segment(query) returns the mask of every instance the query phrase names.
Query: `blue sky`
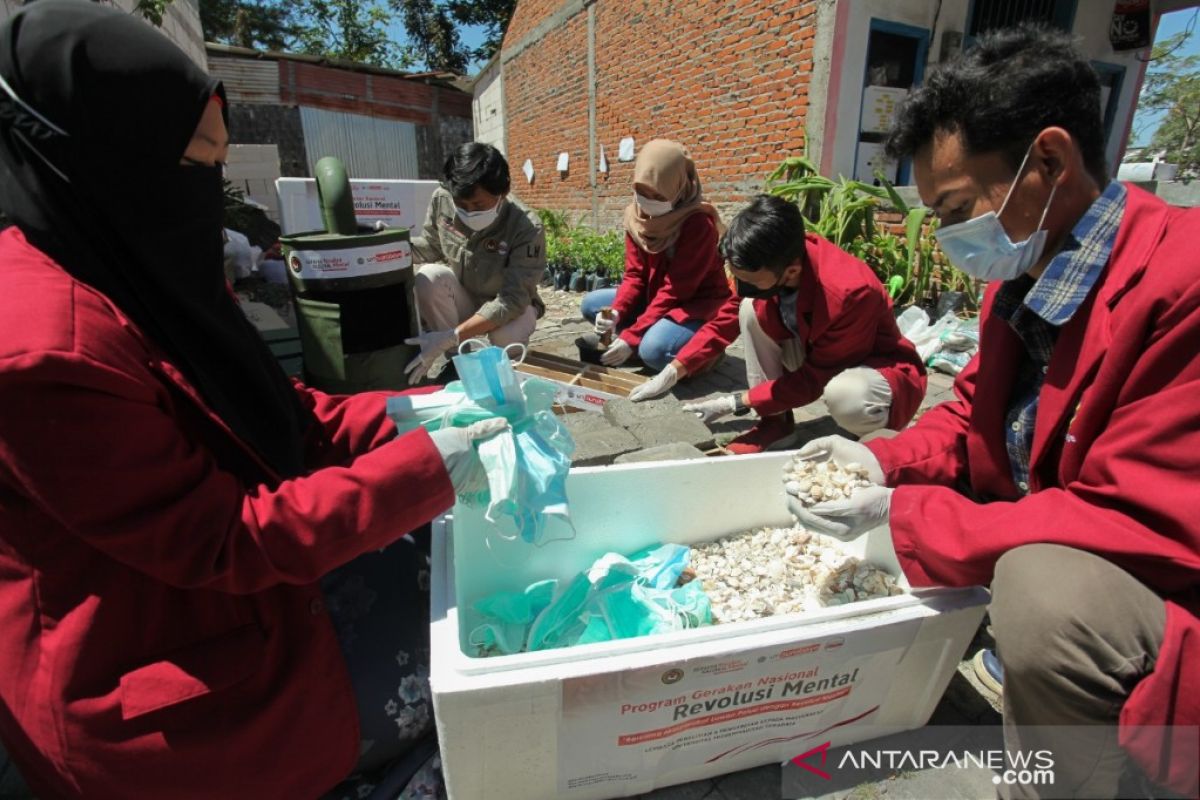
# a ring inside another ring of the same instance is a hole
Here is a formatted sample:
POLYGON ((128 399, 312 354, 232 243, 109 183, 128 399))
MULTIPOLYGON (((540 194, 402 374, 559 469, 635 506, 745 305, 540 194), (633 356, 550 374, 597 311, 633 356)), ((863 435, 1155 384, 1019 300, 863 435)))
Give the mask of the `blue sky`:
MULTIPOLYGON (((1156 43, 1161 42, 1186 29, 1200 9, 1192 8, 1173 12, 1163 15, 1156 33, 1156 43)), ((1141 146, 1149 143, 1163 116, 1163 112, 1139 112, 1135 114, 1133 130, 1137 133, 1133 146, 1141 146)), ((1200 31, 1195 31, 1188 39, 1186 43, 1175 52, 1178 56, 1200 55, 1200 31)))
MULTIPOLYGON (((478 48, 485 39, 485 30, 483 26, 460 26, 458 30, 461 41, 470 49, 478 48)), ((388 28, 391 39, 402 44, 408 42, 408 36, 402 24, 396 19, 388 28)), ((484 66, 483 62, 470 64, 468 74, 473 75, 484 66)), ((413 71, 423 71, 425 67, 424 63, 419 63, 413 67, 413 71)))

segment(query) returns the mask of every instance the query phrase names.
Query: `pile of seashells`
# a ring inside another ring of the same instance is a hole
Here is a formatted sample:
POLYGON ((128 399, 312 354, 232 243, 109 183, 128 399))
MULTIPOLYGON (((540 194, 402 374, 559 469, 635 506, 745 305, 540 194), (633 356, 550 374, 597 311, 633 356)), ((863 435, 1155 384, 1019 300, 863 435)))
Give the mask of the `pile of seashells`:
POLYGON ((794 527, 790 528, 764 528, 736 534, 691 547, 689 566, 680 581, 699 579, 710 601, 714 623, 734 622, 780 614, 810 611, 824 607, 903 593, 894 577, 845 553, 834 539, 794 527))
POLYGON ((854 461, 841 467, 828 460, 815 461, 796 456, 784 467, 784 480, 787 493, 796 497, 805 506, 811 506, 824 501, 848 498, 856 489, 871 486, 872 482, 867 478, 868 470, 854 461))

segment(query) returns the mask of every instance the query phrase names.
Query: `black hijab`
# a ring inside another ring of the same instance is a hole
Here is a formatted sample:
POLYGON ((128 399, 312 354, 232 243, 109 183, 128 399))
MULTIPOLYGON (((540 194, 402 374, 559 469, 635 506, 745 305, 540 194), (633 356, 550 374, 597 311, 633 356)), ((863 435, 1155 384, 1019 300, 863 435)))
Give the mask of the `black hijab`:
POLYGON ((103 293, 173 360, 218 415, 276 471, 285 478, 302 474, 304 438, 313 420, 267 347, 226 289, 222 253, 222 189, 220 167, 180 166, 180 160, 213 94, 223 99, 223 89, 155 28, 132 15, 85 0, 39 0, 23 7, 0 28, 0 208, 36 247, 47 253, 75 278, 103 293))

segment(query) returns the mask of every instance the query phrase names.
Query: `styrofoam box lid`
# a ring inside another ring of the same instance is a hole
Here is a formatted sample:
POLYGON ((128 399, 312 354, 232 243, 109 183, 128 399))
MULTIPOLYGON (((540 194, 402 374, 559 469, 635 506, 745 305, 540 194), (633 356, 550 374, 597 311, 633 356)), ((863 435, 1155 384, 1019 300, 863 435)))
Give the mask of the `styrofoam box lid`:
MULTIPOLYGON (((813 613, 779 615, 751 621, 710 626, 674 633, 513 655, 485 657, 471 657, 466 635, 480 620, 472 605, 482 598, 501 591, 518 592, 534 581, 552 578, 567 581, 607 552, 630 553, 663 542, 695 544, 757 527, 792 525, 784 497, 782 469, 793 453, 780 453, 669 462, 654 462, 575 469, 569 475, 567 490, 574 530, 552 517, 547 523, 546 542, 540 546, 500 538, 483 516, 483 510, 456 506, 453 516, 438 523, 449 530, 447 554, 454 567, 446 575, 445 620, 456 630, 459 647, 447 654, 454 670, 463 674, 492 673, 645 651, 774 630, 893 612, 922 605, 922 595, 908 594, 830 607, 813 613)), ((849 553, 896 576, 903 587, 909 587, 900 570, 887 528, 879 528, 845 546, 849 553)))

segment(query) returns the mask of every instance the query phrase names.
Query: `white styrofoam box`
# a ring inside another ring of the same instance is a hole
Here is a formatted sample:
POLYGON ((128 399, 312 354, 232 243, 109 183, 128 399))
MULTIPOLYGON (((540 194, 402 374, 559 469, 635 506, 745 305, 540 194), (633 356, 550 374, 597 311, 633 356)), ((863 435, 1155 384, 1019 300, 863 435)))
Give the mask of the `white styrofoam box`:
MULTIPOLYGON (((552 519, 547 521, 547 541, 538 547, 494 536, 479 511, 461 507, 435 524, 432 576, 432 688, 444 770, 451 798, 599 798, 623 796, 788 759, 828 740, 837 746, 919 727, 927 722, 983 616, 988 594, 981 588, 932 590, 795 614, 639 638, 516 655, 476 658, 463 651, 467 634, 477 621, 472 603, 495 592, 521 590, 532 581, 547 578, 569 579, 609 550, 627 554, 658 542, 697 543, 758 526, 789 524, 780 476, 789 452, 752 456, 572 469, 567 485, 575 531, 552 519)), ((878 529, 847 546, 850 552, 899 575, 887 529, 878 529)))
MULTIPOLYGON (((437 181, 419 180, 380 180, 351 179, 351 187, 357 219, 361 224, 371 226, 380 221, 392 228, 408 228, 418 236, 423 225, 432 195, 439 185, 437 181)), ((276 189, 279 195, 282 232, 286 235, 323 229, 315 180, 310 178, 281 178, 276 181, 276 189)))

